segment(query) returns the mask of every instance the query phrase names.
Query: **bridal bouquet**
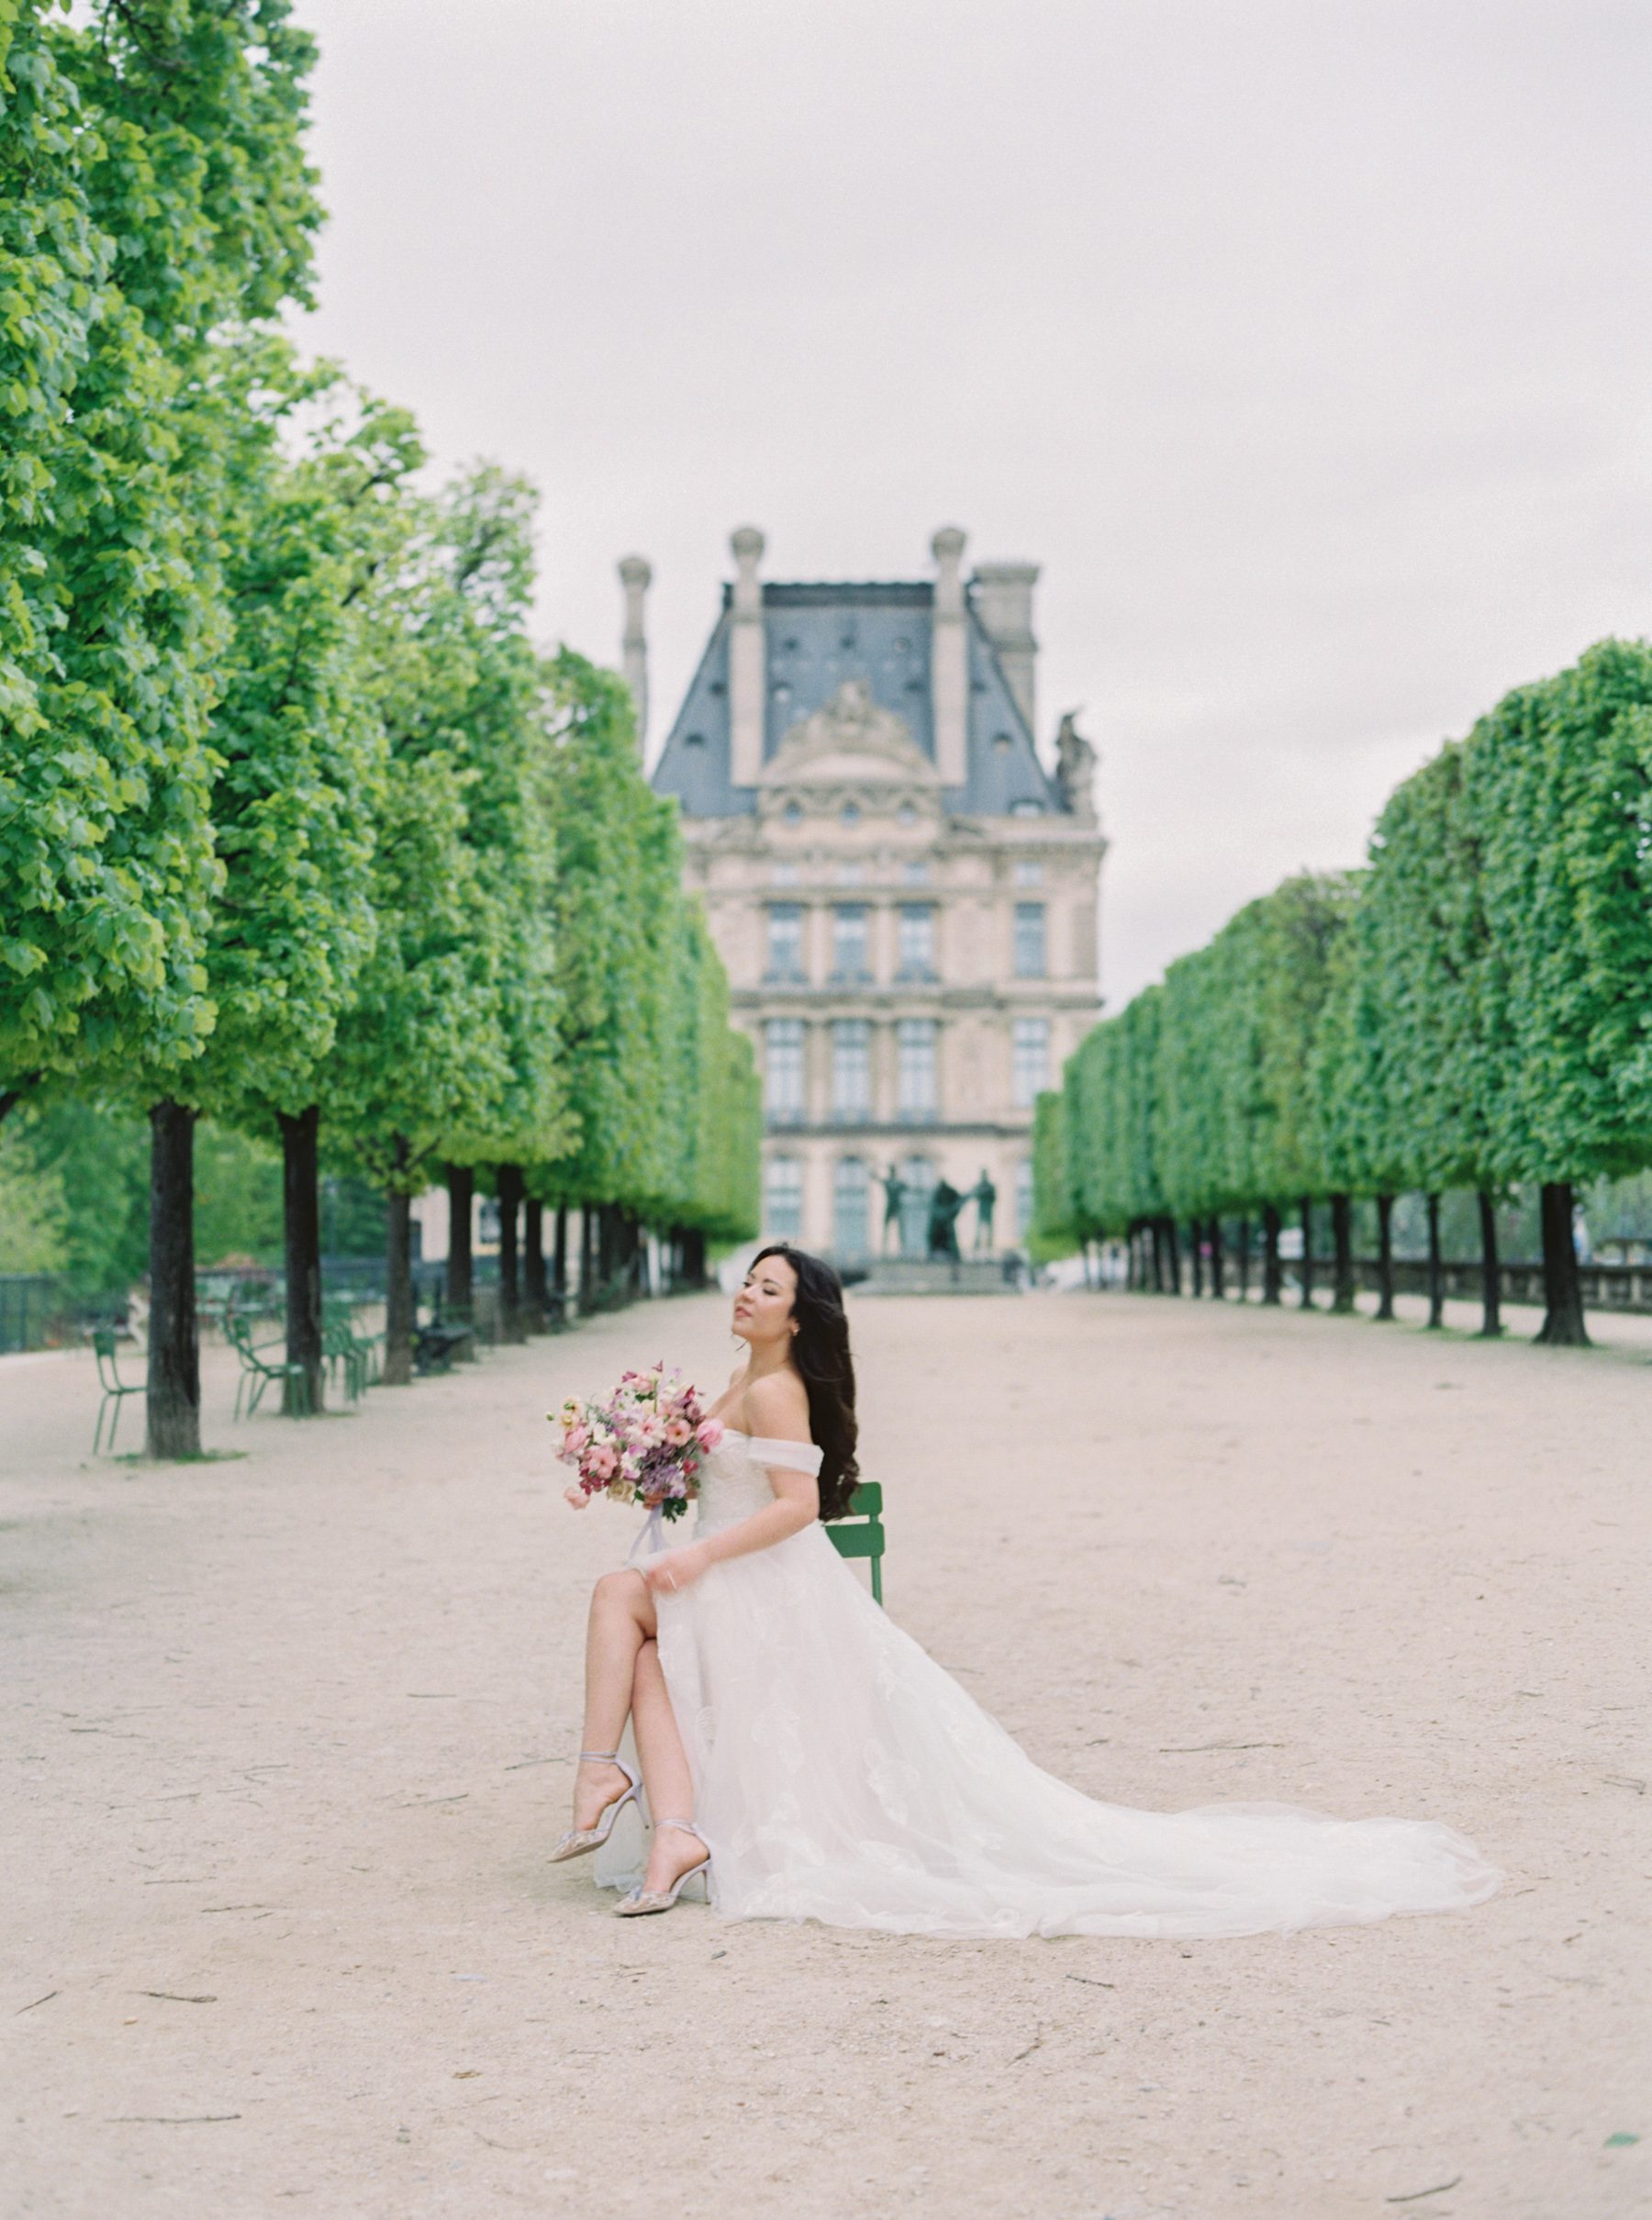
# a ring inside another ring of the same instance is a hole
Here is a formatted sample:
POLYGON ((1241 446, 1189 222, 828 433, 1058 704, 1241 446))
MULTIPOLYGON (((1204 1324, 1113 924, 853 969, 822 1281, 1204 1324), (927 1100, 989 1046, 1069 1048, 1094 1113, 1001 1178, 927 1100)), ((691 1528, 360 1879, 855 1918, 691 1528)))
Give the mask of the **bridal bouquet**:
POLYGON ((666 1372, 663 1361, 648 1371, 628 1370, 605 1400, 569 1399, 550 1418, 562 1428, 558 1458, 577 1469, 578 1481, 564 1491, 566 1501, 579 1509, 598 1494, 622 1503, 635 1502, 670 1521, 680 1516, 698 1494, 699 1467, 722 1436, 721 1421, 704 1417, 698 1391, 677 1371, 666 1372))

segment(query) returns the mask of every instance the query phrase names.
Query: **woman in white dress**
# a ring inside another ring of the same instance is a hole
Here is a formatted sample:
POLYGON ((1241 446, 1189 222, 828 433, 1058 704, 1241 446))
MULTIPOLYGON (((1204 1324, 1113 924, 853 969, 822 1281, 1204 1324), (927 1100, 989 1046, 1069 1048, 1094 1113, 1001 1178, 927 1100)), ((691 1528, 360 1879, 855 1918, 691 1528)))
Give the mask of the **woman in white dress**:
POLYGON ((1441 1823, 1383 1816, 1345 1821, 1281 1804, 1231 1803, 1165 1814, 1094 1801, 1036 1766, 969 1695, 876 1605, 833 1547, 821 1522, 844 1512, 857 1477, 854 1377, 841 1283, 827 1265, 785 1243, 760 1251, 733 1302, 733 1330, 749 1354, 712 1411, 726 1430, 702 1467, 694 1539, 597 1580, 587 1631, 585 1730, 571 1830, 551 1854, 557 1860, 596 1850, 597 1882, 638 1881, 613 1909, 626 1915, 668 1909, 689 1882, 726 1917, 815 1918, 832 1925, 960 1936, 1210 1936, 1376 1921, 1395 1913, 1460 1910, 1490 1897, 1502 1879, 1467 1839, 1441 1823), (645 1872, 619 1848, 626 1807, 654 1814, 645 1872), (621 1744, 629 1721, 642 1780, 621 1744))

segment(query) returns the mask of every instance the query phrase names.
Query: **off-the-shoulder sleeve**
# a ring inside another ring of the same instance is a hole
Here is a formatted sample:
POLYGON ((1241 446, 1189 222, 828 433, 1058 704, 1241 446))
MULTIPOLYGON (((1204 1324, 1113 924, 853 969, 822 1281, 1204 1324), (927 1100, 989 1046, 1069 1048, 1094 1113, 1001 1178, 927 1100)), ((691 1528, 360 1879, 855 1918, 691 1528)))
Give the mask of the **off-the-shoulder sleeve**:
POLYGON ((818 1478, 823 1460, 823 1451, 819 1445, 771 1437, 753 1437, 749 1443, 750 1457, 756 1463, 801 1470, 818 1478))

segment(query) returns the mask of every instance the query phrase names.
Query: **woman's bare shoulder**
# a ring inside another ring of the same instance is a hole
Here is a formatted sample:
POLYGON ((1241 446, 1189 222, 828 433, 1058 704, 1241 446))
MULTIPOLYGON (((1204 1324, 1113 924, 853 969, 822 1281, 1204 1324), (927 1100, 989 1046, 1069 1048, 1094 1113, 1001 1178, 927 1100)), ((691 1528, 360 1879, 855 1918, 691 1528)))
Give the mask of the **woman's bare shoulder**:
POLYGON ((771 1439, 808 1441, 810 1437, 808 1394, 801 1378, 787 1370, 767 1374, 749 1386, 742 1402, 751 1435, 771 1439))

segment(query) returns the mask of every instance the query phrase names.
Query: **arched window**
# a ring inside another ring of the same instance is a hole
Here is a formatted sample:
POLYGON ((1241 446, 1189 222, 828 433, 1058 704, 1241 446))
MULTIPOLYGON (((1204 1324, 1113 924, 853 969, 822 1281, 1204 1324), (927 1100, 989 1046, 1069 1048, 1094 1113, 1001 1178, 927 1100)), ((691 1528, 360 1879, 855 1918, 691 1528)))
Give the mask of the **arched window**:
POLYGON ((839 1258, 856 1261, 867 1254, 870 1244, 868 1201, 869 1187, 867 1167, 860 1158, 850 1157, 840 1160, 835 1167, 833 1186, 833 1248, 839 1258))
POLYGON ((770 1159, 765 1172, 765 1215, 768 1238, 800 1241, 802 1234, 802 1166, 800 1160, 791 1156, 777 1155, 770 1159))

